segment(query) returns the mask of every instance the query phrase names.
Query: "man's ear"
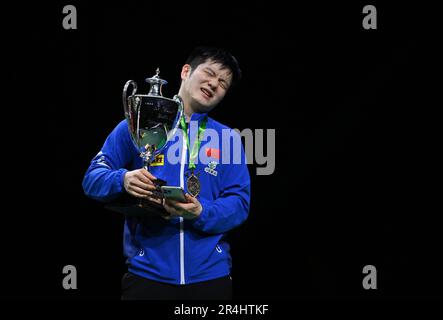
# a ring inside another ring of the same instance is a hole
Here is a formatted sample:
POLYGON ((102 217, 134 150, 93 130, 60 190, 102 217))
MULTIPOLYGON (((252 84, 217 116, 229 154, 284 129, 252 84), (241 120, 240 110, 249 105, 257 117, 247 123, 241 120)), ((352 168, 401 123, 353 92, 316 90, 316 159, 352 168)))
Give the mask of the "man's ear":
POLYGON ((184 64, 186 65, 183 65, 181 73, 181 79, 183 80, 185 79, 190 75, 191 71, 191 66, 188 64, 184 64))

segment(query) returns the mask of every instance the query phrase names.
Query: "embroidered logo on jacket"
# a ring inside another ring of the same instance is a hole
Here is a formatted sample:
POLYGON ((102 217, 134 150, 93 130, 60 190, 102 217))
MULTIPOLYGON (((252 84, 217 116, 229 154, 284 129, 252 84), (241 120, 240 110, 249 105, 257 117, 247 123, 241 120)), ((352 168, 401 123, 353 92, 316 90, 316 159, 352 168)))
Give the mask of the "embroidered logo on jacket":
POLYGON ((208 166, 204 168, 205 172, 206 172, 214 176, 217 176, 218 172, 215 170, 217 165, 219 164, 215 161, 210 161, 212 162, 209 162, 208 166))

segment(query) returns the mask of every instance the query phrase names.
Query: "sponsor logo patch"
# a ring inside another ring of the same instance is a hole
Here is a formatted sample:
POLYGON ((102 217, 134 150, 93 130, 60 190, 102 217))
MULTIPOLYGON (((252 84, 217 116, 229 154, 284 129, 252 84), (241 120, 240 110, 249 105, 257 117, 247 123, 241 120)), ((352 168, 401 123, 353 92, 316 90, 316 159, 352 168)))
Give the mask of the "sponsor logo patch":
POLYGON ((163 166, 164 164, 164 155, 162 154, 160 154, 156 156, 154 160, 150 163, 150 166, 163 166))

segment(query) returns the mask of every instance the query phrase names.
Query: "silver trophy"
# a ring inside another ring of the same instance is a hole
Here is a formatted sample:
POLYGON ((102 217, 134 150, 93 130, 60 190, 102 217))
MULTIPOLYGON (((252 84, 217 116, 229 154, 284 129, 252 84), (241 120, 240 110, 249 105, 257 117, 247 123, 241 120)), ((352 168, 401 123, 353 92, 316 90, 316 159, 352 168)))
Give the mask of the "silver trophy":
MULTIPOLYGON (((137 94, 137 85, 135 81, 131 80, 127 81, 124 87, 122 97, 125 116, 132 140, 140 152, 140 156, 143 160, 143 165, 144 169, 148 170, 151 163, 165 148, 177 129, 183 112, 183 107, 180 98, 176 95, 173 100, 162 96, 162 88, 167 82, 159 77, 160 70, 157 68, 155 75, 145 80, 151 85, 148 94, 137 94), (128 90, 132 85, 132 93, 128 96, 128 90)), ((156 202, 145 199, 140 199, 133 197, 126 197, 125 201, 110 206, 110 209, 128 214, 139 215, 147 212, 160 213, 164 210, 162 206, 156 202)), ((154 196, 161 199, 163 197, 160 186, 166 185, 166 181, 159 179, 154 181, 156 188, 154 196)))

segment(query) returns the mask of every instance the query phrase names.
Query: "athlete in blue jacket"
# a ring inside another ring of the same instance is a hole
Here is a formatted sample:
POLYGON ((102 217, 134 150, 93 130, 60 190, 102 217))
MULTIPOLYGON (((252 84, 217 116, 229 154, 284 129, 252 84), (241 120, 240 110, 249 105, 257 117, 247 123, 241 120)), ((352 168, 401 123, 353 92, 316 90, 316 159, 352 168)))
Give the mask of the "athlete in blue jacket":
POLYGON ((207 115, 223 98, 233 83, 239 80, 241 74, 237 61, 230 53, 218 48, 198 47, 191 53, 181 71, 182 80, 177 99, 181 102, 184 110, 181 128, 163 151, 159 161, 150 167, 150 171, 143 169, 139 151, 132 142, 126 121, 120 122, 107 138, 101 150, 92 161, 84 177, 83 187, 87 196, 104 202, 116 199, 124 193, 140 198, 147 198, 155 201, 153 181, 157 178, 165 180, 172 186, 180 186, 188 193, 186 181, 192 175, 198 175, 200 183, 200 193, 194 197, 187 193, 185 203, 167 200, 163 204, 168 215, 151 217, 140 222, 137 218, 126 217, 124 232, 124 253, 127 258, 128 272, 122 279, 122 299, 228 299, 232 298, 231 259, 225 236, 227 232, 243 223, 248 216, 250 197, 250 180, 244 152, 238 133, 214 120, 207 115), (197 145, 197 158, 190 156, 190 152, 197 145), (199 144, 196 131, 204 132, 199 144))

